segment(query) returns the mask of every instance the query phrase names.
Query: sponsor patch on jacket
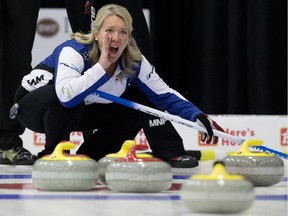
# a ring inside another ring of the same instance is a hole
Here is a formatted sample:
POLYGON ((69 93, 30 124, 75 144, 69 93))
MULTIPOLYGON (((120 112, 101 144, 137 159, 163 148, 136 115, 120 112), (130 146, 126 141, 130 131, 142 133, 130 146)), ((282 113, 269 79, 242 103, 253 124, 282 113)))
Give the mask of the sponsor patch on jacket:
POLYGON ((152 65, 151 65, 152 67, 151 71, 147 76, 146 74, 146 78, 148 81, 151 77, 154 71, 155 67, 152 65))
POLYGON ((71 64, 71 65, 67 63, 61 62, 60 61, 59 65, 62 65, 69 68, 78 72, 80 72, 78 68, 79 67, 74 66, 76 65, 71 64))

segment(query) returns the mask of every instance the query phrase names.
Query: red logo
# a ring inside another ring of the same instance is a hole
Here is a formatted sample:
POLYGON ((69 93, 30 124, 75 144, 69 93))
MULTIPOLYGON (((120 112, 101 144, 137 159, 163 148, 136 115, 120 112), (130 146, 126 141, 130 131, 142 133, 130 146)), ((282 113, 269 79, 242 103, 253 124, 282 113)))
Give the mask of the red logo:
POLYGON ((41 133, 38 133, 34 132, 33 135, 34 145, 38 146, 40 145, 42 145, 40 146, 45 145, 45 134, 41 133))
POLYGON ((147 145, 149 146, 148 142, 144 133, 143 129, 141 129, 138 134, 135 138, 134 140, 136 144, 142 144, 147 145))
POLYGON ((288 128, 281 128, 280 131, 280 136, 281 146, 288 146, 288 128))
POLYGON ((216 144, 212 144, 212 140, 210 144, 208 144, 204 142, 201 141, 201 135, 199 131, 198 133, 198 142, 199 146, 205 146, 210 147, 208 146, 213 147, 217 146, 220 138, 219 138, 217 143, 216 144))
POLYGON ((84 140, 82 132, 76 131, 70 133, 70 138, 71 142, 73 142, 76 146, 80 146, 84 140))
MULTIPOLYGON (((45 134, 41 133, 39 133, 33 132, 33 137, 34 145, 37 146, 42 146, 46 144, 46 139, 45 134)), ((82 132, 75 131, 77 132, 71 132, 70 137, 71 142, 73 142, 76 146, 81 145, 81 144, 83 141, 82 132)))

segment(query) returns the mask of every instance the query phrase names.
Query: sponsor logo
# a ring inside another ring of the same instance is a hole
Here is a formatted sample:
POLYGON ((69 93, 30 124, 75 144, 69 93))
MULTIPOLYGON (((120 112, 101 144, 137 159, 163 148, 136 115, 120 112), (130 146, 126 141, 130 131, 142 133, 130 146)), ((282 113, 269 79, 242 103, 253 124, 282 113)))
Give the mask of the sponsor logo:
POLYGON ((137 135, 134 140, 136 144, 142 144, 150 146, 149 145, 149 144, 147 140, 144 132, 142 128, 137 135))
POLYGON ((36 30, 38 34, 44 37, 51 37, 57 34, 59 30, 59 25, 56 21, 52 19, 47 18, 45 19, 41 19, 37 24, 37 28, 36 30))
POLYGON ((152 68, 151 72, 147 75, 146 74, 146 78, 148 81, 151 77, 154 71, 155 67, 151 65, 152 67, 152 68))
POLYGON ((288 146, 288 128, 280 128, 280 142, 281 146, 288 146))
MULTIPOLYGON (((250 139, 254 137, 255 137, 255 130, 250 128, 244 129, 235 129, 237 130, 227 128, 224 132, 233 136, 241 137, 245 139, 250 139)), ((221 140, 221 145, 224 146, 239 146, 242 144, 238 143, 224 139, 221 140)))
POLYGON ((89 59, 89 52, 85 52, 83 55, 84 59, 87 60, 89 59))
POLYGON ((157 119, 149 120, 149 126, 151 127, 155 127, 159 126, 164 125, 166 120, 162 118, 158 119, 157 117, 157 119))
MULTIPOLYGON (((251 139, 251 138, 255 137, 255 130, 250 128, 244 129, 235 129, 237 130, 227 128, 227 129, 223 130, 226 131, 224 132, 233 136, 240 137, 245 138, 243 139, 247 138, 251 139)), ((204 142, 201 142, 201 139, 200 132, 198 132, 198 140, 199 146, 210 146, 214 147, 218 145, 225 146, 239 146, 242 144, 228 140, 220 138, 219 138, 217 143, 215 144, 208 144, 204 142)))
POLYGON ((75 131, 70 133, 70 138, 71 142, 73 142, 76 146, 80 146, 83 142, 84 140, 82 132, 78 131, 75 131))
POLYGON ((41 133, 38 133, 34 132, 33 134, 34 138, 33 136, 34 144, 36 146, 41 146, 45 145, 45 138, 46 140, 45 134, 41 133))
POLYGON ((198 133, 198 145, 200 146, 204 146, 213 147, 218 146, 218 141, 219 143, 220 138, 219 138, 217 143, 213 144, 212 145, 212 140, 210 144, 208 144, 204 142, 201 141, 201 135, 199 131, 198 133))
POLYGON ((30 86, 35 85, 36 85, 42 81, 44 80, 44 74, 40 75, 42 76, 35 76, 37 77, 31 80, 27 80, 27 82, 30 86))
POLYGON ((69 86, 69 88, 65 88, 65 87, 64 85, 61 89, 61 91, 62 95, 66 96, 68 99, 72 98, 71 91, 73 92, 72 87, 73 86, 69 86))
MULTIPOLYGON (((41 133, 39 133, 33 132, 33 141, 35 146, 44 146, 46 143, 46 138, 45 134, 41 133)), ((80 146, 84 140, 83 141, 83 136, 82 132, 77 131, 75 132, 71 132, 70 134, 70 138, 71 142, 73 142, 76 146, 80 146)))
POLYGON ((79 72, 79 70, 76 66, 72 64, 70 65, 66 63, 60 62, 59 64, 74 70, 78 72, 79 72))

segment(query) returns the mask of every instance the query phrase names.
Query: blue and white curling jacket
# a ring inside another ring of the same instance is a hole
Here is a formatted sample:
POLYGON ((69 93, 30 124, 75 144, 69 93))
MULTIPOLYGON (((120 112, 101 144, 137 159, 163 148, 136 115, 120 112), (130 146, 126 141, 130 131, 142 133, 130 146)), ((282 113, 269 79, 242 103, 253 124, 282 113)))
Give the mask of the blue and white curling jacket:
POLYGON ((179 93, 168 86, 159 76, 155 71, 155 69, 144 56, 140 63, 140 68, 136 69, 134 77, 125 77, 119 80, 118 76, 122 69, 120 63, 111 79, 99 63, 92 66, 88 59, 89 52, 93 46, 81 44, 72 39, 59 45, 53 52, 53 53, 32 70, 31 73, 25 76, 22 81, 22 86, 30 92, 40 87, 45 85, 54 78, 54 81, 57 95, 62 105, 66 107, 73 107, 84 101, 87 105, 93 103, 112 103, 109 101, 101 98, 96 95, 95 90, 99 90, 117 96, 121 96, 129 85, 134 85, 154 103, 157 108, 189 120, 196 121, 196 116, 203 113, 199 108, 187 100, 179 93))

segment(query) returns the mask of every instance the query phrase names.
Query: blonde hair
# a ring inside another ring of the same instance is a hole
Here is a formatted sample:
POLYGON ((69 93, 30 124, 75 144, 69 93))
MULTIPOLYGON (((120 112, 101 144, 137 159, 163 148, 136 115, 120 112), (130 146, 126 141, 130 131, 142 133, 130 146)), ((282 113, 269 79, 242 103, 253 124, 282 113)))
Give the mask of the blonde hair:
POLYGON ((89 54, 89 59, 92 65, 96 64, 99 59, 99 47, 98 43, 95 39, 95 35, 99 32, 103 24, 105 18, 110 15, 115 15, 123 19, 127 27, 129 35, 129 40, 128 44, 124 50, 122 54, 122 59, 121 57, 123 69, 121 73, 120 78, 124 77, 124 75, 132 75, 134 72, 133 67, 138 67, 137 61, 143 60, 138 46, 135 40, 132 36, 133 27, 132 26, 132 18, 130 14, 126 8, 119 5, 113 4, 109 4, 104 6, 98 10, 96 18, 91 25, 91 31, 86 34, 78 32, 71 34, 71 38, 74 38, 78 42, 84 44, 89 44, 93 43, 92 49, 89 54))

